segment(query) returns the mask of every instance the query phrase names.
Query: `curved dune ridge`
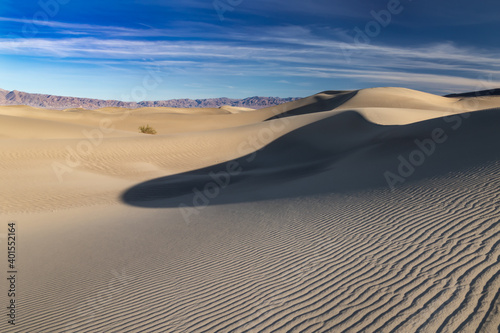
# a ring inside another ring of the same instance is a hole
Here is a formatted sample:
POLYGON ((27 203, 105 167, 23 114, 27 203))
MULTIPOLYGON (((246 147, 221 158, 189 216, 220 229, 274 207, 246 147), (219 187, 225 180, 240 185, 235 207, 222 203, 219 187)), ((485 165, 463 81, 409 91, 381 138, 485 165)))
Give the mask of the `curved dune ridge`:
MULTIPOLYGON (((0 320, 0 332, 500 332, 500 96, 470 96, 443 97, 402 88, 377 88, 354 91, 326 91, 300 100, 260 110, 229 107, 214 109, 183 109, 163 108, 82 110, 72 109, 61 111, 14 106, 0 107, 0 199, 2 220, 17 222, 19 239, 17 319, 16 327, 0 320), (148 124, 157 130, 157 135, 140 134, 137 127, 148 124)), ((9 304, 5 293, 0 294, 1 304, 9 304)))

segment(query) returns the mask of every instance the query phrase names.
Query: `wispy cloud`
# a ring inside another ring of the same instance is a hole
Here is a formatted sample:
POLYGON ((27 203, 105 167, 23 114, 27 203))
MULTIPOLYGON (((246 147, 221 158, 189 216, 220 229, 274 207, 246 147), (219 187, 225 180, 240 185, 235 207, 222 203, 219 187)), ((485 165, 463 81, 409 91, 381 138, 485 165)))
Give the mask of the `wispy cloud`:
POLYGON ((210 60, 243 60, 253 62, 260 61, 267 62, 309 64, 350 68, 364 68, 371 67, 444 70, 458 70, 483 72, 491 68, 500 68, 500 60, 494 52, 469 48, 462 48, 450 43, 445 43, 416 47, 405 47, 370 45, 357 45, 331 40, 271 37, 261 38, 252 35, 238 41, 233 39, 205 41, 188 41, 101 39, 93 37, 56 39, 42 38, 21 39, 11 38, 0 39, 0 52, 7 54, 50 56, 103 59, 125 59, 130 60, 151 57, 157 60, 174 58, 210 60), (262 43, 263 40, 270 43, 262 43))
MULTIPOLYGON (((311 27, 293 26, 248 28, 227 32, 219 29, 204 29, 195 26, 191 31, 182 29, 183 39, 168 39, 168 32, 179 35, 180 31, 150 28, 143 29, 58 22, 42 22, 44 26, 56 29, 58 33, 66 35, 61 38, 0 38, 0 54, 31 56, 63 59, 67 62, 76 62, 116 67, 137 65, 145 58, 152 59, 150 63, 186 73, 197 74, 201 73, 236 76, 279 76, 281 83, 289 82, 285 77, 344 78, 366 82, 385 83, 392 85, 420 85, 471 88, 483 82, 486 75, 498 76, 500 72, 500 62, 497 51, 462 46, 446 41, 429 45, 407 46, 349 43, 344 40, 318 34, 311 27), (144 38, 157 36, 162 38, 144 38)), ((23 24, 30 20, 0 17, 0 21, 8 21, 23 24)), ((500 81, 493 79, 490 84, 500 86, 500 81)))
POLYGON ((178 36, 180 33, 173 29, 157 29, 153 27, 141 24, 147 28, 134 28, 115 26, 96 25, 75 23, 70 23, 54 21, 48 21, 13 18, 0 17, 0 22, 9 22, 32 26, 37 28, 46 27, 53 29, 53 32, 62 35, 102 36, 127 37, 155 37, 178 36))

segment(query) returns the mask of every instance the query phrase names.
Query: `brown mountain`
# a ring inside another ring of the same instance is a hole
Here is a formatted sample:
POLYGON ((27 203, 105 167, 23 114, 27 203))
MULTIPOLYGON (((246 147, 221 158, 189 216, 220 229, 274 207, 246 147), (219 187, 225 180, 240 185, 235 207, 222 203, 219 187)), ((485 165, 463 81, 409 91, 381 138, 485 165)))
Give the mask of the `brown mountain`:
POLYGON ((475 97, 494 96, 500 96, 500 88, 496 89, 494 89, 478 91, 462 93, 451 94, 444 96, 447 97, 475 97))
POLYGON ((219 107, 224 105, 253 108, 262 108, 296 100, 300 98, 259 97, 258 96, 242 99, 219 98, 203 99, 177 99, 157 101, 126 102, 115 100, 105 100, 49 95, 28 93, 15 90, 11 91, 0 89, 0 105, 26 105, 30 106, 54 109, 80 108, 91 109, 96 109, 106 107, 123 107, 128 108, 151 107, 177 107, 182 108, 205 107, 219 107))

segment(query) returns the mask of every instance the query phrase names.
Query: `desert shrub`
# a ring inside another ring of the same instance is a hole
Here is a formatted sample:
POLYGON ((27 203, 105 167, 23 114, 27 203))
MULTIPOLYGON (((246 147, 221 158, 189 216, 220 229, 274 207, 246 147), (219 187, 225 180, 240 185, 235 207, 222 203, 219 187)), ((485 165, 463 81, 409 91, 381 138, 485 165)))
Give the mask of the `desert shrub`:
POLYGON ((140 126, 139 129, 141 133, 150 134, 155 134, 157 133, 156 130, 148 125, 144 126, 140 126))

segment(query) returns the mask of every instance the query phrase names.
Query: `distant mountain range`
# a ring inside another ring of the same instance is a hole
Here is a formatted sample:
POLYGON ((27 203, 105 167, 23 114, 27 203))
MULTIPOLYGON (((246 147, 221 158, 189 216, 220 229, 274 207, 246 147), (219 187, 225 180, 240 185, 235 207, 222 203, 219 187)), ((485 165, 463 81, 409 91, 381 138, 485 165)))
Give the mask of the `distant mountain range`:
POLYGON ((491 90, 486 90, 471 92, 452 94, 446 95, 443 97, 475 97, 494 96, 500 96, 500 89, 489 89, 491 90))
MULTIPOLYGON (((209 108, 217 108, 225 105, 258 109, 276 105, 300 99, 300 97, 291 97, 287 98, 273 97, 260 97, 256 96, 243 99, 218 98, 202 99, 177 99, 156 101, 126 102, 115 100, 106 100, 38 94, 28 93, 15 90, 11 91, 0 89, 0 105, 25 105, 44 108, 55 109, 81 108, 90 109, 95 109, 107 107, 120 107, 129 108, 152 107, 163 107, 196 108, 200 107, 209 108)), ((500 89, 493 89, 481 91, 446 95, 445 97, 465 97, 496 96, 500 95, 500 89)))
POLYGON ((244 107, 257 109, 276 105, 300 99, 296 97, 287 98, 271 97, 251 97, 243 99, 218 98, 202 99, 177 99, 157 101, 130 102, 126 102, 114 100, 104 100, 85 98, 70 97, 28 93, 15 90, 11 91, 0 89, 0 105, 26 105, 36 107, 55 109, 77 108, 94 109, 109 107, 139 108, 142 107, 165 107, 194 108, 199 107, 214 108, 226 105, 238 107, 244 107))

